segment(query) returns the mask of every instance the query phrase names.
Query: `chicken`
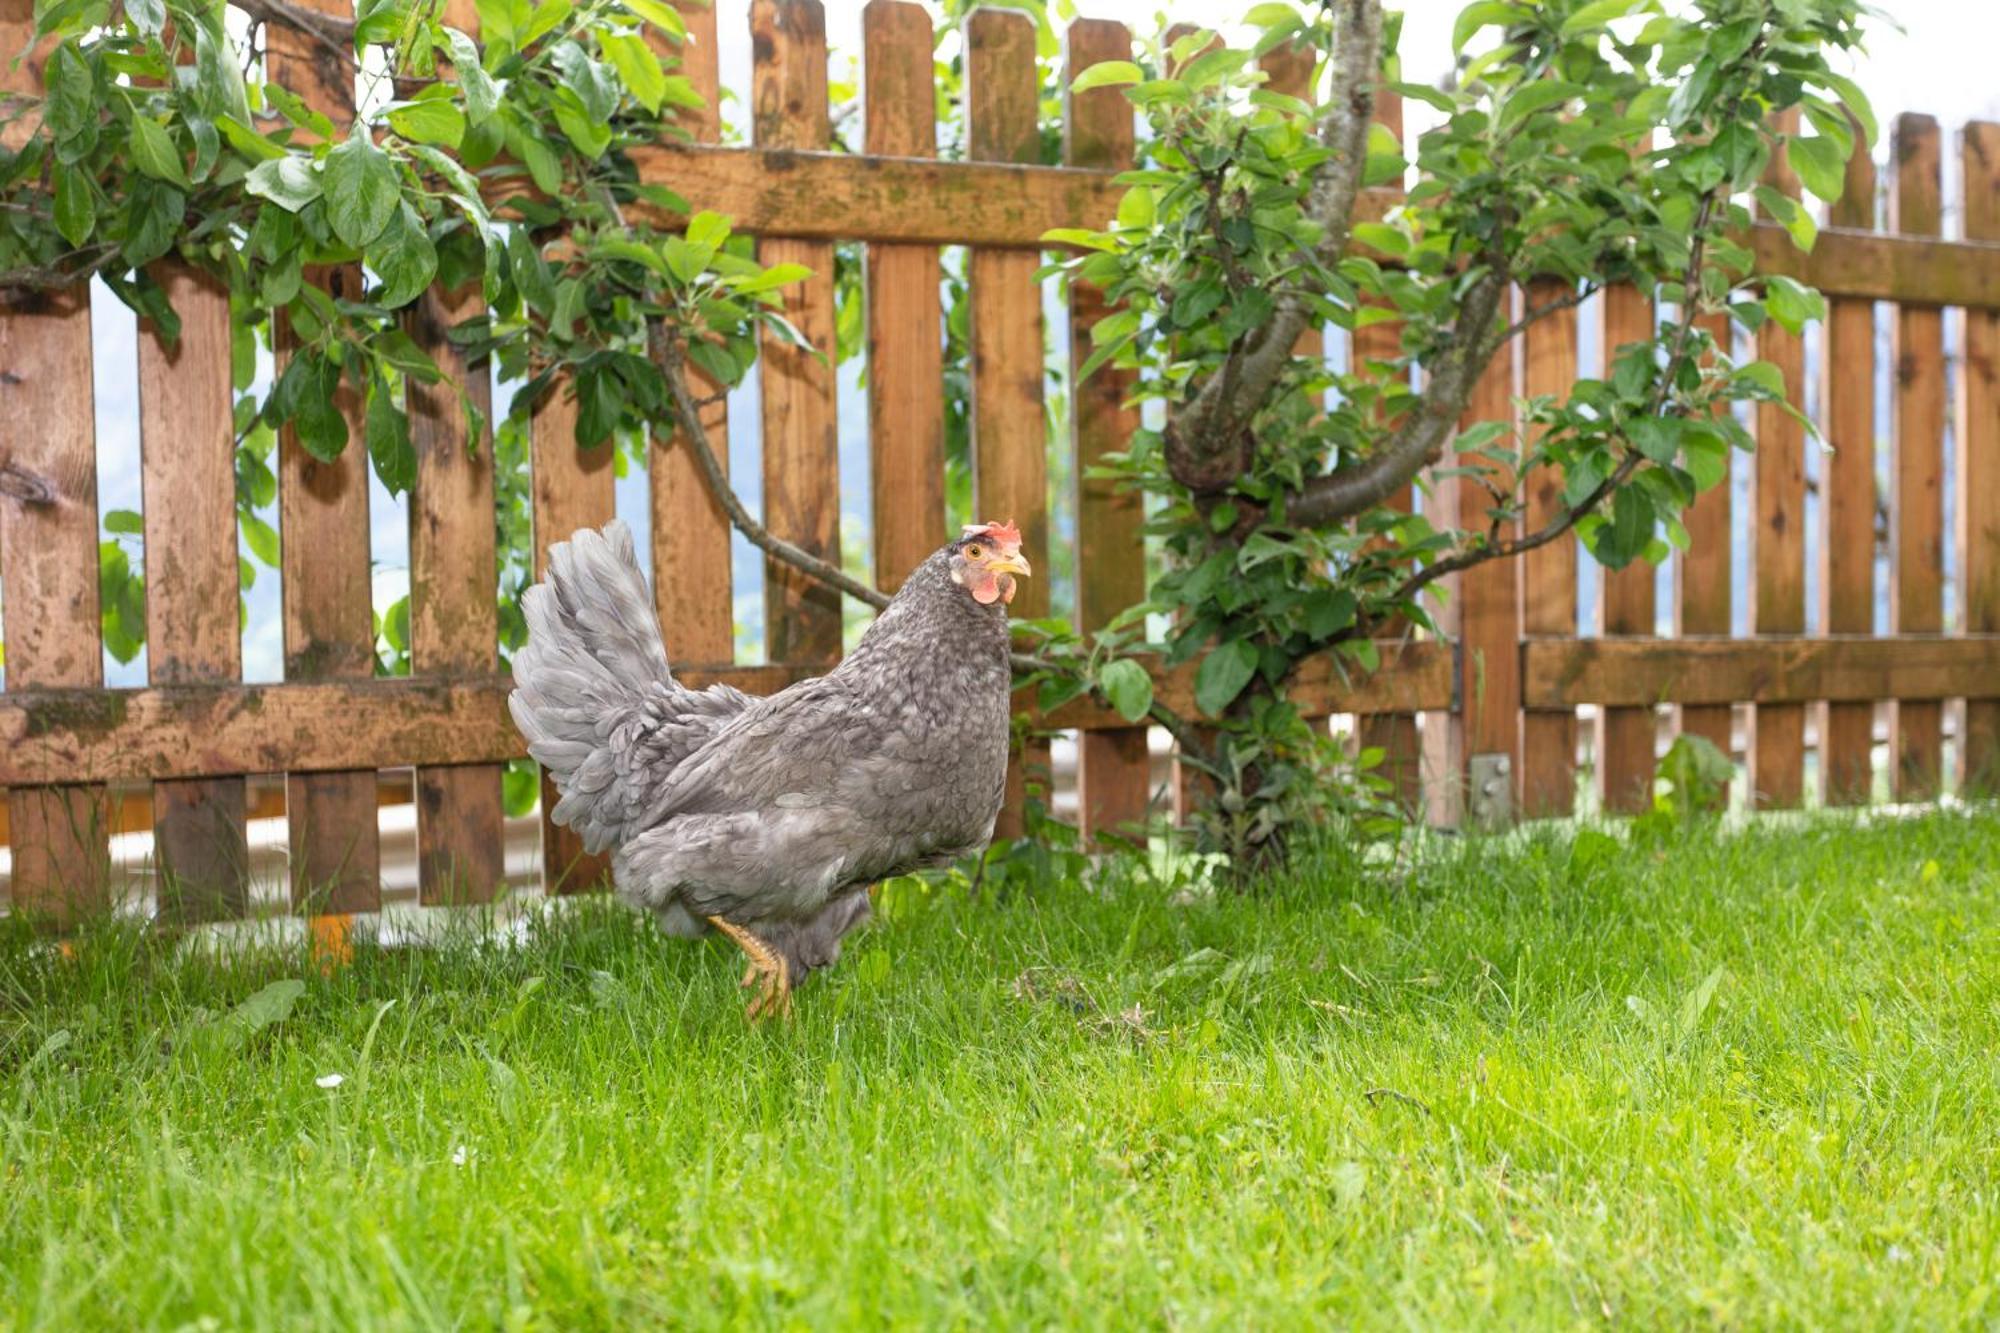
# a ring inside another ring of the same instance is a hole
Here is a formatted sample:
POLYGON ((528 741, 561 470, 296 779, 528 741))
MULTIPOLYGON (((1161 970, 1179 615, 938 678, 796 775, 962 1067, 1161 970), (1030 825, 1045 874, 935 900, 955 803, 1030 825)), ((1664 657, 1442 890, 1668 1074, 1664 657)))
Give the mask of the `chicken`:
POLYGON ((916 569, 849 656, 828 673, 758 699, 725 684, 694 690, 675 681, 629 530, 617 521, 551 546, 548 577, 523 597, 529 640, 515 657, 511 711, 534 759, 548 771, 562 797, 551 813, 594 853, 612 847, 616 890, 677 937, 724 931, 749 958, 743 985, 763 979, 749 1017, 789 1012, 791 990, 811 972, 838 959, 841 936, 870 915, 869 889, 885 877, 949 863, 987 845, 1001 804, 1009 749, 1011 675, 1007 615, 1017 576, 1031 572, 1012 523, 972 526, 916 569))

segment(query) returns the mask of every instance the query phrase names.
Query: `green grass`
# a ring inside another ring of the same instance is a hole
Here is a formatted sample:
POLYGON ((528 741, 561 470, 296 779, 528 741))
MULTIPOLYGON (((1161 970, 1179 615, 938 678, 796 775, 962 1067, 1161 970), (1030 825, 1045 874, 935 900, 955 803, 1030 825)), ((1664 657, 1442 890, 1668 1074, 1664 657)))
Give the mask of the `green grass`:
POLYGON ((0 934, 0 1320, 23 1327, 252 1327, 1295 1326, 1304 1318, 1379 1326, 1980 1326, 2000 1320, 2000 818, 1990 811, 1865 825, 1829 818, 1659 846, 1623 847, 1597 834, 1434 844, 1413 870, 1360 873, 1331 852, 1258 896, 1179 900, 1169 886, 1052 884, 998 901, 906 888, 786 1027, 746 1030, 727 948, 668 941, 604 903, 548 919, 523 945, 364 952, 330 981, 281 956, 190 962, 128 930, 91 931, 65 962, 16 927, 0 934), (290 1014, 260 1029, 214 1017, 289 975, 307 982, 290 1014))

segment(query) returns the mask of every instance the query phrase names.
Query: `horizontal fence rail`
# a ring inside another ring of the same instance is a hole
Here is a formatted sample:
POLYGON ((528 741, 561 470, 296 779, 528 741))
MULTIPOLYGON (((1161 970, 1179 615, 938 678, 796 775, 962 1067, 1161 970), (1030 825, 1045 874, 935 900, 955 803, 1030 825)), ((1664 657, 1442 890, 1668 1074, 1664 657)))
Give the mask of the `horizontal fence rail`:
MULTIPOLYGON (((1760 273, 1796 277, 1829 297, 1817 407, 1829 454, 1777 407, 1756 414, 1757 450, 1691 509, 1664 605, 1648 566, 1599 579, 1602 638, 1580 635, 1579 549, 1570 541, 1454 579, 1434 637, 1391 626, 1373 674, 1350 674, 1329 655, 1306 664, 1290 688, 1304 716, 1355 715, 1361 743, 1384 751, 1401 799, 1445 822, 1502 813, 1566 815, 1593 782, 1607 810, 1643 808, 1661 744, 1677 733, 1700 735, 1745 758, 1746 797, 1773 806, 1805 800, 1813 738, 1825 800, 1867 799, 1882 714, 1896 795, 1926 797, 1943 786, 1949 732, 1961 790, 1991 784, 2000 765, 2000 126, 1962 131, 1963 238, 1941 235, 1942 134, 1929 118, 1904 116, 1890 135, 1887 228, 1878 230, 1875 164, 1861 151, 1809 254, 1767 220, 1743 235, 1760 273), (1876 301, 1894 303, 1886 393, 1877 403, 1876 301), (1946 398, 1946 319, 1963 329, 1956 398, 1946 398), (1808 608, 1808 507, 1817 506, 1819 607, 1808 608), (1892 588, 1891 635, 1874 636, 1878 563, 1892 588), (1960 623, 1943 619, 1946 545, 1954 546, 1960 623)), ((464 439, 456 385, 490 408, 490 368, 463 363, 446 330, 479 312, 478 292, 433 291, 411 311, 406 331, 437 358, 450 382, 409 396, 419 469, 410 497, 411 678, 376 679, 362 436, 332 465, 279 441, 285 681, 243 684, 235 589, 228 301, 190 273, 162 272, 185 326, 172 355, 144 328, 139 359, 150 684, 102 688, 91 309, 74 297, 0 310, 0 408, 12 424, 0 451, 0 557, 7 675, 0 697, 0 761, 14 906, 63 914, 103 902, 109 838, 149 786, 161 911, 196 920, 246 911, 246 821, 284 813, 295 911, 341 914, 380 906, 382 771, 412 770, 422 902, 476 901, 500 883, 502 765, 523 758, 499 669, 493 518, 502 487, 491 442, 464 439)), ((635 151, 638 173, 755 237, 764 262, 803 262, 815 277, 783 292, 787 317, 822 346, 834 340, 836 243, 859 243, 875 576, 887 588, 945 536, 944 248, 967 246, 965 430, 979 509, 1020 523, 1038 571, 1052 538, 1048 491, 1058 463, 1076 481, 1076 615, 1094 629, 1143 596, 1148 571, 1138 499, 1085 475, 1138 427, 1131 376, 1110 370, 1071 390, 1066 434, 1049 438, 1047 295, 1034 277, 1050 229, 1104 226, 1138 155, 1131 107, 1115 88, 1063 96, 1060 158, 1045 130, 1033 23, 1019 12, 983 8, 964 19, 965 159, 940 160, 932 17, 917 4, 870 0, 862 24, 866 124, 856 152, 833 151, 824 14, 815 0, 753 0, 745 145, 722 145, 716 36, 744 7, 686 0, 682 71, 710 105, 685 120, 691 141, 635 151)), ((657 611, 682 679, 766 694, 825 670, 840 654, 839 602, 778 566, 767 570, 767 663, 733 662, 730 535, 683 448, 659 438, 645 463, 657 611)), ((754 396, 767 520, 777 534, 833 559, 840 554, 837 377, 817 358, 766 345, 754 396)), ((1653 301, 1627 288, 1539 323, 1482 378, 1467 420, 1509 419, 1521 394, 1562 393, 1654 325, 1653 301)), ((1078 815, 1088 835, 1146 818, 1167 803, 1146 729, 1085 698, 1039 714, 1026 693, 1017 701, 1038 731, 1078 731, 1078 815)), ((575 402, 559 388, 536 406, 526 481, 537 572, 550 544, 616 513, 614 452, 573 446, 575 402)), ((323 78, 311 44, 272 20, 271 73, 338 121, 352 114, 352 89, 323 78)), ((606 864, 543 819, 542 880, 557 892, 601 884, 606 864)), ((1068 27, 1058 77, 1134 51, 1124 24, 1086 17, 1068 27)), ((1777 363, 1795 406, 1808 403, 1806 344, 1766 327, 1736 348, 1777 363)), ((1084 284, 1068 293, 1067 366, 1081 365, 1104 301, 1084 284)), ((1312 99, 1311 57, 1281 48, 1262 58, 1273 88, 1312 99)), ((1445 519, 1482 502, 1450 478, 1398 500, 1445 519)), ((1038 740, 1013 765, 1009 827, 1053 760, 1038 740)), ((1197 661, 1153 671, 1157 697, 1192 719, 1197 661)), ((709 432, 726 443, 746 406, 701 382, 709 432)), ((21 51, 34 31, 28 0, 0 0, 0 44, 21 51)), ((1394 356, 1393 327, 1353 337, 1347 356, 1394 356)), ((0 88, 40 91, 33 55, 0 88)), ((1367 191, 1360 212, 1382 217, 1401 192, 1367 191)), ((1401 101, 1383 93, 1375 119, 1399 133, 1401 101)), ((1048 592, 1038 579, 1015 610, 1039 615, 1048 592)), ((1177 803, 1201 797, 1199 780, 1168 778, 1177 803)), ((496 203, 523 186, 497 173, 496 203)), ((1769 183, 1797 194, 1781 160, 1769 183)), ((1560 497, 1530 494, 1531 518, 1560 497)), ((353 274, 314 275, 338 292, 353 274)))

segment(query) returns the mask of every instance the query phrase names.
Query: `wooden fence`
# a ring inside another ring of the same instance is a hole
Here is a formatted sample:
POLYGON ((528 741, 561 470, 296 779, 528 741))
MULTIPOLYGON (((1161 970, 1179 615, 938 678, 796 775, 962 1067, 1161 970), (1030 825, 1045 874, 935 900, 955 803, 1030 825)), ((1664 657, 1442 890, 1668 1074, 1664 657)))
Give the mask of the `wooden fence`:
MULTIPOLYGON (((1674 637, 1657 637, 1653 571, 1635 567, 1602 580, 1603 636, 1578 637, 1577 548, 1568 542, 1466 575, 1446 608, 1448 637, 1386 644, 1382 671, 1356 685, 1313 663, 1296 687, 1309 712, 1361 714, 1361 733, 1386 749, 1407 795, 1452 820, 1473 804, 1531 816, 1568 812, 1577 792, 1577 709, 1598 711, 1597 780, 1610 810, 1642 803, 1666 722, 1730 745, 1732 705, 1748 705, 1747 780, 1757 802, 1782 807, 1805 799, 1807 712, 1816 709, 1825 799, 1865 799, 1875 701, 1890 700, 1894 791, 1919 799, 1940 790, 1944 703, 1967 699, 1957 741, 1961 783, 1989 781, 2000 753, 2000 161, 2000 126, 1972 125, 1962 133, 1964 241, 1940 240, 1940 133, 1914 115, 1894 126, 1889 229, 1875 230, 1875 185, 1865 156, 1810 256, 1768 224, 1752 237, 1762 265, 1818 286, 1830 297, 1819 413, 1834 449, 1815 472, 1822 534, 1820 633, 1806 637, 1808 440, 1784 412, 1758 413, 1748 515, 1732 515, 1729 486, 1706 495, 1691 513, 1692 550, 1675 561, 1674 637), (1874 302, 1894 305, 1891 636, 1873 635, 1877 509, 1874 302), (1945 436, 1956 441, 1958 618, 1944 633, 1945 436), (1732 637, 1731 532, 1750 533, 1749 637, 1732 637), (1956 403, 1946 401, 1946 311, 1962 331, 1956 403)), ((237 915, 246 907, 246 775, 283 774, 294 908, 315 914, 367 911, 381 902, 375 783, 381 769, 414 769, 422 901, 478 900, 501 881, 501 764, 522 754, 497 670, 492 451, 468 451, 449 388, 413 391, 420 468, 410 505, 412 678, 373 679, 365 450, 320 465, 288 437, 280 441, 284 683, 241 682, 227 300, 200 276, 167 273, 185 332, 171 353, 142 330, 139 359, 151 682, 140 690, 102 688, 90 307, 78 296, 0 310, 0 550, 6 658, 0 737, 15 908, 62 913, 91 903, 105 883, 110 791, 149 783, 165 909, 189 918, 237 915)), ((816 344, 832 340, 834 242, 865 241, 869 411, 876 567, 893 576, 945 539, 939 247, 968 245, 976 510, 1018 520, 1038 569, 1049 544, 1038 240, 1048 227, 1095 225, 1115 211, 1114 173, 1134 157, 1134 117, 1115 89, 1066 99, 1061 166, 1041 165, 1034 30, 1022 13, 983 9, 966 23, 967 160, 936 160, 931 20, 917 4, 872 0, 865 13, 865 155, 830 153, 823 13, 813 0, 755 0, 750 146, 723 147, 713 112, 691 123, 700 144, 641 153, 641 172, 756 234, 765 262, 800 261, 816 275, 787 293, 788 315, 816 344)), ((767 571, 768 665, 732 662, 729 533, 681 449, 655 447, 649 471, 658 608, 684 676, 764 692, 827 666, 841 646, 838 602, 778 566, 767 571)), ((772 343, 761 371, 764 510, 772 529, 818 553, 838 555, 835 380, 822 362, 772 343)), ((533 511, 538 547, 613 516, 612 450, 574 447, 571 402, 555 393, 533 421, 533 511)), ((1145 817, 1154 794, 1144 730, 1079 701, 1041 721, 1079 731, 1080 818, 1089 832, 1145 817)), ((1145 580, 1134 501, 1086 480, 1078 495, 1078 616, 1088 629, 1140 596, 1145 580)), ((1504 418, 1515 394, 1563 390, 1578 373, 1578 313, 1546 319, 1481 384, 1471 415, 1504 418)), ((1076 475, 1135 428, 1125 379, 1106 372, 1077 391, 1071 439, 1076 475)), ((270 72, 337 119, 352 112, 350 90, 325 81, 307 43, 275 31, 270 72)), ((409 329, 457 379, 469 372, 443 334, 478 295, 435 291, 409 316, 409 329)), ((1084 18, 1066 33, 1069 70, 1131 52, 1124 25, 1084 18)), ((687 73, 715 105, 715 11, 687 3, 687 73)), ((545 882, 559 891, 593 884, 603 868, 545 825, 545 882)), ((1636 292, 1603 299, 1601 348, 1642 334, 1655 312, 1636 292)), ((1801 340, 1765 329, 1754 350, 1783 367, 1794 402, 1806 402, 1801 340)), ((31 28, 27 0, 5 0, 0 47, 20 51, 31 28)), ((1308 93, 1308 64, 1278 52, 1273 80, 1308 93)), ((1071 328, 1086 329, 1102 302, 1085 287, 1071 294, 1071 328)), ((1191 665, 1161 678, 1164 696, 1191 708, 1191 665)), ((1017 610, 1043 612, 1047 588, 1033 581, 1017 610)), ((40 87, 32 59, 9 86, 40 87)), ((1450 484, 1421 502, 1449 511, 1450 484)), ((1534 494, 1530 522, 1558 499, 1534 494)))

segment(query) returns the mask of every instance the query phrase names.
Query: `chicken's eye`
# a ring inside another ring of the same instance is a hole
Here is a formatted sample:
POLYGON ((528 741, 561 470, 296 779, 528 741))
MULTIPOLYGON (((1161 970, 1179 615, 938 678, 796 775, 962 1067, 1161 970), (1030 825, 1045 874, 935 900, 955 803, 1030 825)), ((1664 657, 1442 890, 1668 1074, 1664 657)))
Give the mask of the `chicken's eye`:
POLYGON ((973 560, 978 560, 983 558, 984 554, 983 548, 976 544, 965 547, 963 553, 966 558, 973 560))

